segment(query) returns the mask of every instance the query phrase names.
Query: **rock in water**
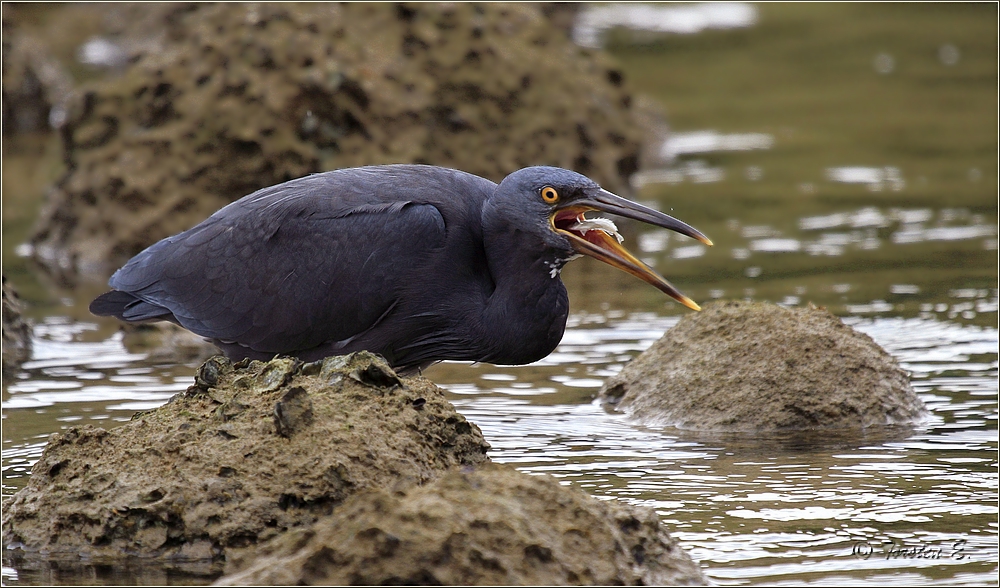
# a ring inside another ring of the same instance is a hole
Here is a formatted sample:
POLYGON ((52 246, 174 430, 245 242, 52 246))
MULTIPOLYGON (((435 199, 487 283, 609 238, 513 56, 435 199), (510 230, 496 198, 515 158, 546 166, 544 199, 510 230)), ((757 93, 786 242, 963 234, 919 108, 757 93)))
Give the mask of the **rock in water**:
POLYGON ((833 429, 861 429, 882 425, 913 425, 927 417, 927 410, 910 385, 908 374, 872 339, 848 326, 824 309, 814 308, 785 308, 767 303, 730 301, 707 304, 702 312, 687 315, 652 346, 606 382, 599 395, 603 402, 645 424, 705 431, 747 431, 833 429))
POLYGON ((366 488, 387 488, 427 482, 453 467, 485 463, 488 446, 479 429, 455 411, 440 389, 423 377, 398 379, 379 357, 363 352, 306 365, 288 358, 234 365, 222 357, 211 358, 199 370, 195 384, 158 409, 137 414, 129 424, 109 430, 84 425, 54 434, 33 470, 27 486, 3 504, 3 543, 42 553, 70 552, 87 557, 122 557, 127 555, 193 559, 219 557, 231 548, 248 546, 326 515, 351 494, 366 488))
POLYGON ((654 511, 611 501, 600 501, 549 476, 529 476, 506 466, 492 464, 449 473, 434 482, 395 493, 381 491, 358 494, 311 527, 298 529, 261 546, 240 552, 226 567, 230 574, 219 580, 219 585, 407 585, 702 585, 707 583, 699 568, 662 527, 654 511))
POLYGON ((22 305, 16 292, 3 275, 2 280, 2 303, 3 307, 2 340, 2 372, 5 377, 15 374, 23 362, 29 359, 31 355, 32 345, 31 335, 32 331, 31 326, 22 316, 22 305))

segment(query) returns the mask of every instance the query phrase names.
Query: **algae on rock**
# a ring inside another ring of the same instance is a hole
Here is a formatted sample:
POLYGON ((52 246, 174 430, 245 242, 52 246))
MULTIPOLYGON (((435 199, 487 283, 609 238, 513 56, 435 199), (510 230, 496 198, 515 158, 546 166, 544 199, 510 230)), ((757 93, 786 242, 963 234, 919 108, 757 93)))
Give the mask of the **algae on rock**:
POLYGON ((452 467, 484 463, 488 446, 478 428, 456 412, 437 387, 423 377, 396 379, 381 359, 365 351, 308 365, 289 358, 233 364, 223 357, 214 357, 200 367, 195 384, 158 409, 137 414, 130 423, 110 430, 90 426, 74 427, 52 436, 25 487, 3 505, 3 542, 30 551, 52 554, 70 552, 90 557, 133 555, 189 559, 219 557, 232 547, 245 547, 328 514, 349 495, 366 488, 389 488, 427 482, 452 467))

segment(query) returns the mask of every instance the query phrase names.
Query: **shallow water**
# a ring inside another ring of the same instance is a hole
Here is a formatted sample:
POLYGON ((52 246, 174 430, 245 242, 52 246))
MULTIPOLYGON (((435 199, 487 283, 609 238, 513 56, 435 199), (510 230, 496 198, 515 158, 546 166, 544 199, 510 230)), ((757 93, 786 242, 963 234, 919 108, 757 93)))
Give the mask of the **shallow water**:
MULTIPOLYGON (((886 582, 886 576, 910 583, 987 583, 995 580, 997 554, 997 329, 931 318, 847 317, 847 321, 882 344, 912 373, 914 387, 933 415, 926 425, 914 430, 812 435, 706 435, 636 426, 591 401, 601 382, 676 322, 677 317, 610 309, 602 313, 574 313, 562 345, 544 361, 525 367, 449 364, 432 367, 426 374, 447 389, 459 410, 480 427, 492 446, 491 458, 530 473, 548 473, 601 497, 652 507, 713 580, 721 584, 778 583, 886 582)), ((22 487, 50 432, 74 425, 115 426, 137 411, 155 407, 192 383, 194 364, 179 366, 149 364, 142 354, 128 353, 119 334, 101 339, 97 325, 51 317, 36 327, 36 354, 20 378, 9 385, 4 397, 4 494, 22 487)), ((8 583, 38 581, 31 573, 21 577, 11 570, 8 583)))
MULTIPOLYGON (((913 430, 773 435, 708 435, 638 426, 592 402, 600 384, 689 312, 647 285, 590 259, 573 262, 563 272, 573 311, 563 342, 549 358, 527 367, 439 364, 426 372, 469 419, 478 424, 493 447, 490 457, 530 473, 548 473, 600 497, 652 507, 712 580, 723 585, 839 584, 996 585, 998 563, 998 347, 996 106, 996 10, 928 6, 767 4, 754 9, 754 20, 739 29, 625 42, 606 32, 632 86, 660 101, 676 134, 659 149, 664 159, 634 179, 636 196, 705 231, 717 244, 711 249, 677 235, 618 222, 627 246, 698 302, 734 298, 826 307, 885 347, 912 375, 913 385, 932 413, 928 422, 913 430)), ((104 288, 95 278, 68 289, 53 283, 11 253, 32 218, 4 206, 4 271, 31 304, 28 314, 36 321, 34 357, 3 389, 3 496, 8 497, 24 484, 50 433, 75 425, 117 426, 135 412, 157 406, 192 383, 195 364, 162 364, 125 345, 115 323, 89 317, 85 305, 104 288)), ((4 583, 194 583, 210 581, 214 570, 187 567, 38 565, 23 562, 3 570, 4 583)), ((31 167, 44 158, 4 150, 4 162, 31 167)), ((14 176, 5 173, 4 200, 9 205, 14 176)))

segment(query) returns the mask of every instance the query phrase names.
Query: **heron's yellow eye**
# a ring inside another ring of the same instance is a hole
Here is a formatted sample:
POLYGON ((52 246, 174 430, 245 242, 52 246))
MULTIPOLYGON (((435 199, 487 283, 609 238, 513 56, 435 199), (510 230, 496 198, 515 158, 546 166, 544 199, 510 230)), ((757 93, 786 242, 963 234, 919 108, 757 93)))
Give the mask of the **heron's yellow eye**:
POLYGON ((545 203, 550 204, 555 204, 559 199, 559 195, 556 189, 550 186, 547 186, 542 189, 540 193, 542 198, 545 203))

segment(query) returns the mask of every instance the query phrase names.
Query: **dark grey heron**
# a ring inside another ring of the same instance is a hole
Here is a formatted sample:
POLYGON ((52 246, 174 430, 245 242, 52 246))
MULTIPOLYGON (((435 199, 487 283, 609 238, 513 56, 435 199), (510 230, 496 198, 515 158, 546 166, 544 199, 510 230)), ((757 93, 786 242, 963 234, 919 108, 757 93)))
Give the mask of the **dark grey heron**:
POLYGON ((509 365, 530 363, 548 355, 562 338, 568 313, 568 295, 559 275, 564 264, 584 253, 648 282, 692 310, 700 307, 622 247, 616 227, 609 219, 585 217, 586 212, 602 211, 667 228, 711 245, 711 241, 696 229, 667 215, 612 194, 581 174, 554 167, 529 167, 510 174, 498 184, 462 171, 423 165, 390 165, 345 169, 315 174, 259 190, 221 209, 192 229, 162 240, 138 254, 110 278, 111 291, 96 298, 89 307, 95 315, 114 316, 129 323, 168 320, 211 340, 231 358, 269 359, 280 353, 307 361, 363 349, 383 355, 397 369, 411 371, 441 360, 467 360, 509 365))

